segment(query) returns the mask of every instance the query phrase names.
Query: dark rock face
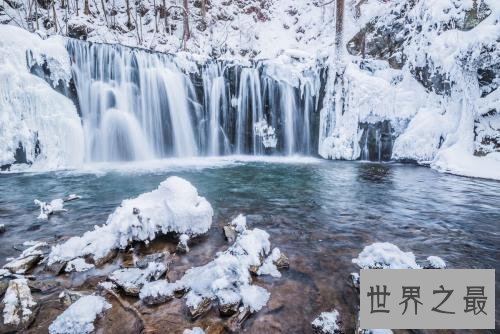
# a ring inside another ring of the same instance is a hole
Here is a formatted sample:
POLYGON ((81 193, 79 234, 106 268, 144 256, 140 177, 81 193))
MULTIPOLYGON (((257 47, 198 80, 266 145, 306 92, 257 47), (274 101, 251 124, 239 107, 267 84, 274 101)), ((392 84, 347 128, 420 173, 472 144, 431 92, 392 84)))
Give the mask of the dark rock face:
POLYGON ((86 40, 88 35, 92 30, 90 27, 84 24, 71 23, 69 24, 68 25, 68 37, 74 38, 77 39, 86 40))
POLYGON ((363 131, 359 144, 361 149, 360 160, 379 161, 389 161, 391 160, 394 137, 393 131, 389 121, 385 120, 374 123, 359 123, 359 129, 363 131))
POLYGON ((475 149, 474 154, 478 156, 483 156, 492 152, 500 152, 500 128, 498 124, 500 124, 500 114, 497 109, 492 109, 487 113, 477 118, 474 123, 474 135, 475 149))

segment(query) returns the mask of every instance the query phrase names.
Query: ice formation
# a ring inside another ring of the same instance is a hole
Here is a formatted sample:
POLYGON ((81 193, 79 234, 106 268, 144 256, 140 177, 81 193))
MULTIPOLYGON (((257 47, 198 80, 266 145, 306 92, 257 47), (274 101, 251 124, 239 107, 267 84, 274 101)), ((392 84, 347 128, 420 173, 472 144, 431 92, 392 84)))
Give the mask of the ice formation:
POLYGON ((62 199, 55 199, 48 203, 35 199, 34 202, 35 204, 40 206, 40 213, 38 217, 36 218, 41 219, 48 219, 48 218, 51 214, 63 211, 67 211, 64 208, 64 204, 62 199))
POLYGON ((92 231, 88 231, 80 237, 73 237, 63 243, 53 247, 49 256, 48 265, 58 262, 65 262, 89 256, 95 261, 101 260, 110 254, 113 250, 126 247, 131 241, 143 241, 147 242, 155 238, 157 234, 162 233, 174 232, 180 234, 197 235, 207 232, 212 223, 213 209, 205 198, 199 196, 195 187, 187 181, 178 177, 170 177, 162 182, 156 190, 142 194, 133 199, 124 200, 121 204, 108 218, 106 224, 97 227, 92 231))
MULTIPOLYGON (((151 303, 158 301, 163 302, 173 297, 175 291, 183 290, 188 291, 186 295, 186 304, 192 308, 197 308, 204 299, 217 301, 221 305, 242 305, 249 308, 251 312, 259 311, 268 301, 270 294, 264 288, 251 284, 250 268, 262 266, 262 258, 270 252, 269 235, 264 231, 256 228, 252 230, 241 230, 235 242, 228 250, 218 253, 214 260, 203 266, 189 269, 182 278, 172 283, 162 280, 145 284, 140 293, 140 298, 151 303)), ((244 216, 236 218, 241 222, 244 216)))
POLYGON ((164 263, 158 262, 149 262, 146 268, 143 269, 139 268, 125 268, 114 271, 109 277, 109 279, 124 289, 125 292, 132 295, 137 295, 144 284, 148 283, 149 281, 153 279, 157 280, 165 273, 167 269, 164 263))
POLYGON ((87 296, 83 296, 74 303, 60 315, 56 318, 49 328, 49 334, 58 334, 77 333, 81 334, 92 333, 94 330, 94 322, 98 315, 111 308, 111 305, 102 297, 94 295, 87 296))
POLYGON ((280 258, 281 254, 279 248, 274 248, 271 253, 264 261, 262 265, 259 269, 257 273, 259 275, 270 275, 273 277, 277 277, 277 278, 281 277, 281 274, 278 269, 275 263, 280 258))
POLYGON ((339 312, 335 309, 330 312, 322 312, 319 317, 318 317, 311 323, 313 327, 322 333, 327 334, 332 334, 340 332, 340 327, 338 323, 339 312))
POLYGON ((386 242, 382 243, 375 243, 365 247, 358 257, 351 261, 363 269, 419 269, 422 268, 415 262, 415 255, 411 252, 402 252, 396 245, 386 242))
POLYGON ((202 328, 198 327, 194 327, 191 329, 185 329, 183 332, 183 334, 205 334, 205 332, 202 328))
POLYGON ((426 258, 428 259, 427 260, 430 264, 431 268, 439 269, 443 269, 446 268, 446 262, 441 258, 437 256, 430 256, 426 258))
POLYGON ((275 133, 275 129, 271 126, 269 126, 267 122, 264 120, 262 120, 254 124, 254 127, 257 135, 261 137, 264 147, 269 148, 275 148, 277 144, 277 139, 275 133))
POLYGON ((22 323, 26 323, 32 316, 32 310, 37 304, 33 298, 29 287, 25 278, 17 278, 10 281, 4 296, 3 301, 4 306, 3 313, 4 324, 14 325, 16 326, 22 323))
POLYGON ((95 265, 86 262, 85 259, 81 258, 75 258, 74 260, 68 261, 64 269, 65 272, 81 272, 89 270, 95 267, 93 266, 95 265))
POLYGON ((75 106, 67 97, 55 91, 53 87, 41 78, 30 73, 30 66, 37 64, 41 66, 45 65, 50 71, 50 80, 56 85, 66 86, 70 77, 70 62, 62 38, 55 37, 44 40, 35 35, 16 27, 4 25, 0 25, 0 101, 0 148, 0 166, 11 166, 15 163, 33 164, 39 168, 49 169, 78 166, 83 162, 83 131, 75 106))

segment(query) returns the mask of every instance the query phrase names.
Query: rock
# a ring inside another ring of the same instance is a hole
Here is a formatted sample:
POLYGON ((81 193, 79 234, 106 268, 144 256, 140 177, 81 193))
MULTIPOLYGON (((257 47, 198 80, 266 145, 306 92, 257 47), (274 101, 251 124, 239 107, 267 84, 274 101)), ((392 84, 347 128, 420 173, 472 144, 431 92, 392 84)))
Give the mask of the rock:
POLYGON ((225 333, 225 329, 223 323, 219 322, 215 322, 217 323, 210 324, 205 330, 205 334, 221 334, 225 333))
POLYGON ((0 224, 0 234, 4 233, 6 229, 5 224, 0 224))
POLYGON ((241 302, 236 302, 238 303, 228 304, 218 304, 219 313, 223 316, 230 316, 234 314, 238 311, 240 303, 241 302))
POLYGON ((148 266, 144 269, 136 268, 125 268, 114 271, 109 277, 109 279, 121 288, 126 294, 134 296, 138 296, 140 291, 144 284, 148 282, 152 279, 159 279, 166 271, 166 267, 163 263, 149 262, 148 266))
POLYGON ((188 307, 190 315, 193 320, 199 317, 209 311, 212 305, 212 300, 208 298, 204 297, 203 297, 201 302, 195 307, 191 307, 191 306, 188 307))
POLYGON ((290 266, 289 259, 282 253, 281 253, 279 258, 275 261, 274 262, 274 263, 278 269, 290 268, 288 267, 290 266))
POLYGON ((162 294, 161 293, 154 295, 150 295, 143 297, 141 297, 141 301, 145 304, 150 306, 165 303, 173 299, 174 295, 175 294, 162 294))
POLYGON ((93 31, 93 29, 89 27, 89 25, 78 22, 72 22, 68 24, 68 37, 84 40, 86 40, 89 33, 93 31))
POLYGON ((13 273, 19 274, 23 274, 30 270, 33 267, 43 258, 42 254, 33 254, 22 258, 18 258, 4 265, 3 268, 7 269, 13 273))
POLYGON ((55 262, 50 265, 46 265, 45 268, 45 270, 57 276, 58 275, 59 275, 66 265, 66 262, 55 262))
POLYGON ((6 278, 2 278, 0 281, 0 296, 4 294, 7 289, 8 288, 10 279, 6 278))
POLYGON ((231 243, 233 243, 236 239, 237 234, 235 229, 234 227, 229 225, 225 225, 223 228, 224 235, 227 241, 231 243))
POLYGON ((11 7, 11 8, 15 9, 19 9, 23 6, 23 2, 20 0, 5 0, 3 1, 11 7))
MULTIPOLYGON (((120 265, 121 268, 131 268, 137 266, 135 256, 132 250, 131 250, 121 253, 122 257, 122 261, 120 265)), ((146 265, 147 267, 147 262, 146 265)))
POLYGON ((339 318, 339 312, 335 309, 330 312, 323 312, 311 323, 314 333, 323 334, 343 334, 344 332, 342 329, 342 323, 339 318))
POLYGON ((97 266, 101 266, 106 263, 113 259, 117 254, 118 253, 117 250, 113 249, 114 250, 111 250, 103 257, 97 260, 95 260, 95 265, 97 266))
POLYGON ((28 280, 28 285, 32 291, 37 292, 44 294, 47 294, 52 292, 59 288, 61 284, 59 282, 52 280, 28 280))
POLYGON ((82 297, 86 295, 88 295, 88 293, 76 291, 67 290, 63 290, 58 296, 61 303, 66 309, 68 307, 82 297))
POLYGON ((18 278, 10 281, 3 299, 4 308, 3 313, 3 328, 0 328, 0 332, 13 331, 20 331, 28 327, 34 320, 38 312, 39 307, 33 298, 29 287, 25 278, 18 278))
POLYGON ((241 307, 236 314, 231 317, 226 324, 227 329, 231 332, 239 332, 240 329, 243 324, 248 318, 251 314, 249 307, 241 307))
POLYGON ((360 287, 360 277, 358 273, 351 273, 349 276, 348 284, 353 288, 354 288, 357 293, 359 293, 360 287))
POLYGON ((168 258, 171 254, 167 251, 163 252, 162 252, 150 254, 147 255, 142 258, 135 261, 135 265, 139 268, 143 269, 147 267, 149 262, 164 263, 166 266, 168 271, 168 267, 171 262, 168 258))

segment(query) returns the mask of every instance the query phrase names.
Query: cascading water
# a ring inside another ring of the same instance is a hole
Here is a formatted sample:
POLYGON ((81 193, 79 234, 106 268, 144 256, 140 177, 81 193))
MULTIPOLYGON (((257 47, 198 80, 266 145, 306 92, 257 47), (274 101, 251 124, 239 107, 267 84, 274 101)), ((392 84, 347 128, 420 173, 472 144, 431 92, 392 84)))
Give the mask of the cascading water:
MULTIPOLYGON (((260 62, 248 67, 219 61, 210 61, 200 65, 193 62, 190 67, 180 63, 175 56, 148 52, 116 45, 92 44, 83 41, 69 40, 67 46, 72 63, 72 70, 83 123, 87 161, 143 160, 173 156, 182 157, 205 155, 251 154, 255 155, 268 154, 310 154, 314 152, 311 143, 315 131, 311 127, 311 118, 315 116, 319 86, 310 84, 310 77, 296 84, 266 72, 266 62, 260 62)), ((308 75, 313 77, 317 73, 312 71, 308 75)))

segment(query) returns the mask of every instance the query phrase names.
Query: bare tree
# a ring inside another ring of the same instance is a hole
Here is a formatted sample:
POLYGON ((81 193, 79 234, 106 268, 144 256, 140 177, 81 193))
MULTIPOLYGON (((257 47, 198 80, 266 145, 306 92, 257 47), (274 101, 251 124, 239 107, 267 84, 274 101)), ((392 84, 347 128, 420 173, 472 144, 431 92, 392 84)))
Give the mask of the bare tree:
POLYGON ((190 37, 189 22, 189 13, 188 0, 183 0, 184 13, 183 26, 183 49, 186 49, 186 45, 187 41, 190 37))
POLYGON ((336 13, 335 42, 337 52, 340 52, 342 45, 343 26, 344 12, 344 0, 337 0, 336 3, 336 13))
POLYGON ((201 0, 201 12, 203 20, 205 20, 206 14, 206 0, 201 0))
POLYGON ((84 13, 85 15, 89 15, 90 13, 89 5, 89 1, 88 0, 84 0, 84 13))
POLYGON ((130 0, 126 0, 126 6, 127 20, 127 24, 126 24, 129 29, 131 29, 132 25, 131 21, 130 8, 130 0))

